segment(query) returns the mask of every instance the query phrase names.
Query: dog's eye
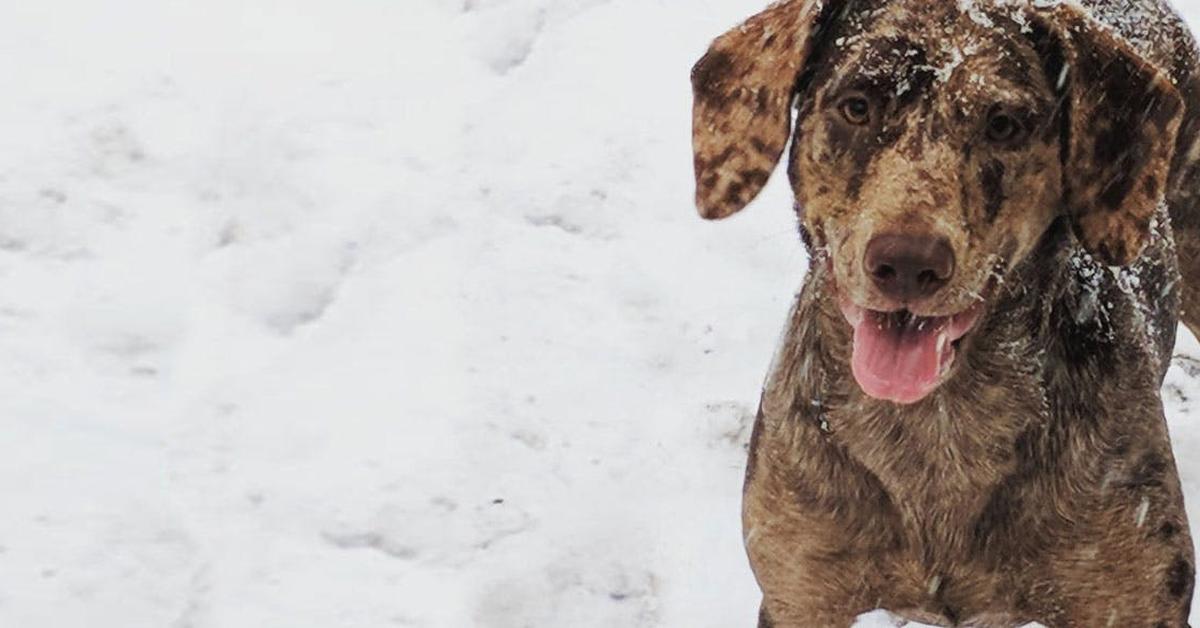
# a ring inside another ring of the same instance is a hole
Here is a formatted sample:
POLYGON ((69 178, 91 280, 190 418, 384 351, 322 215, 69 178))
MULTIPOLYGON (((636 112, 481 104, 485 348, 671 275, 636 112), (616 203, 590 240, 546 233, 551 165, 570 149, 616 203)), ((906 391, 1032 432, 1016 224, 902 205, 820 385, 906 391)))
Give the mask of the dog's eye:
POLYGON ((1002 143, 1011 141, 1019 135, 1022 129, 1020 122, 1011 115, 1001 112, 994 112, 988 117, 986 128, 986 134, 988 139, 993 142, 1002 143))
POLYGON ((855 125, 866 125, 870 120, 871 109, 870 103, 866 98, 860 95, 854 95, 842 99, 838 105, 838 109, 843 118, 848 122, 855 125))

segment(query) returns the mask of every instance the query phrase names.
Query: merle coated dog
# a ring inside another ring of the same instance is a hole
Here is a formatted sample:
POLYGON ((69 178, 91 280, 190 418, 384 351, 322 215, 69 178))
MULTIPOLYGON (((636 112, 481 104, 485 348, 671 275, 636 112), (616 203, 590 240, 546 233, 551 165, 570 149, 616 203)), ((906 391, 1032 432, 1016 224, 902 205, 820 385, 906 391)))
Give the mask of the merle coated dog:
POLYGON ((1200 80, 1196 45, 1183 22, 1160 0, 955 0, 788 0, 774 5, 718 38, 693 70, 696 201, 704 218, 724 218, 742 209, 762 189, 790 141, 787 169, 811 266, 765 388, 750 447, 744 494, 744 541, 763 596, 759 626, 846 626, 863 612, 882 607, 909 618, 942 625, 1011 626, 1035 621, 1051 627, 1186 626, 1193 586, 1193 548, 1159 393, 1180 321, 1200 331, 1200 80))

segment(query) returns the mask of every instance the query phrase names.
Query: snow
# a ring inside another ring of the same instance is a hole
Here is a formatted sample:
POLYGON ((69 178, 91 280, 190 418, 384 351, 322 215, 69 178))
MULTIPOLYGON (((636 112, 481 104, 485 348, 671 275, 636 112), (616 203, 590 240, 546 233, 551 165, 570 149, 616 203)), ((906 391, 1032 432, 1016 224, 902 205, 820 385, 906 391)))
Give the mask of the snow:
MULTIPOLYGON (((50 0, 0 5, 0 74, 8 88, 0 106, 0 312, 0 410, 6 419, 0 464, 0 625, 28 627, 294 627, 753 626, 759 596, 741 546, 739 502, 745 449, 761 383, 805 265, 781 176, 746 213, 718 225, 699 220, 692 206, 689 69, 713 37, 763 6, 752 0, 362 0, 353 3, 214 0, 203 2, 50 0)), ((1164 386, 1182 476, 1194 508, 1200 503, 1199 412, 1200 345, 1183 332, 1178 363, 1164 386)), ((885 613, 873 613, 860 626, 894 625, 885 613)), ((1182 6, 1200 21, 1200 1, 1182 6)))

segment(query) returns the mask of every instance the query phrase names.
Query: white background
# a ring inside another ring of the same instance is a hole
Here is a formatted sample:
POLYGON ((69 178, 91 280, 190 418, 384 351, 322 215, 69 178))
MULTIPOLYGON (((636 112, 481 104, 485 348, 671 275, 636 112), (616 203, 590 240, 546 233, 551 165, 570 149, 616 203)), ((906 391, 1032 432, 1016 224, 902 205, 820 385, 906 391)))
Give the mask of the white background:
MULTIPOLYGON (((723 224, 703 223, 692 208, 689 69, 713 37, 761 8, 764 0, 392 0, 317 1, 7 0, 0 7, 0 593, 0 626, 25 628, 640 627, 753 626, 759 596, 741 547, 739 510, 744 450, 761 382, 805 264, 782 175, 750 209, 723 224)), ((1180 468, 1194 510, 1200 503, 1200 383, 1176 366, 1164 389, 1180 468)), ((1200 357, 1197 343, 1183 331, 1179 351, 1200 357)), ((1181 6, 1200 20, 1200 1, 1181 6)))

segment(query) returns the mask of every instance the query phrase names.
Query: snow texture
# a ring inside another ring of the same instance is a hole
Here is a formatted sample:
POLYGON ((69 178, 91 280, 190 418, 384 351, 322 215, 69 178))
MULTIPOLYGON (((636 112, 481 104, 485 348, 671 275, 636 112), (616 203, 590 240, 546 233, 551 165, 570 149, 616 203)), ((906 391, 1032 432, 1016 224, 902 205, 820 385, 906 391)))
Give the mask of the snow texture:
MULTIPOLYGON (((49 0, 0 4, 0 133, 8 147, 0 156, 0 407, 5 417, 0 462, 0 625, 26 628, 507 627, 753 626, 759 595, 741 546, 739 505, 745 450, 760 385, 806 263, 780 177, 744 215, 718 225, 702 222, 692 208, 689 69, 713 37, 762 7, 762 0, 363 0, 352 2, 213 0, 198 2, 49 0)), ((1194 520, 1200 500, 1200 346, 1185 332, 1163 392, 1194 520)), ((882 612, 863 617, 862 626, 896 625, 882 612)), ((1200 18, 1200 1, 1181 6, 1200 18)))

